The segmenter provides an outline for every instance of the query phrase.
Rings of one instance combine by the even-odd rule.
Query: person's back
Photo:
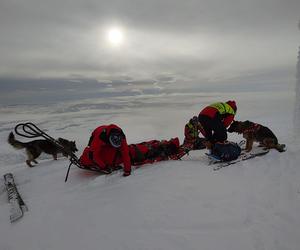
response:
[[[237,109],[235,101],[227,101],[226,103],[220,102],[215,103],[211,104],[203,109],[200,113],[199,116],[206,116],[212,118],[210,119],[215,119],[217,118],[221,120],[225,127],[227,127],[230,125],[234,118]]]

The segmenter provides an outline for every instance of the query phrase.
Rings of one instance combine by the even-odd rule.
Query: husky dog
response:
[[[36,164],[37,164],[36,158],[39,157],[42,152],[52,155],[54,160],[57,160],[57,153],[62,153],[66,158],[68,155],[68,153],[74,153],[78,150],[76,146],[75,141],[70,141],[62,138],[58,138],[58,143],[64,148],[62,148],[55,144],[49,141],[42,139],[35,140],[28,142],[21,142],[15,139],[13,132],[11,132],[8,137],[8,143],[17,149],[21,149],[25,148],[27,156],[26,164],[30,167],[34,166],[30,163],[32,162]]]
[[[285,145],[283,144],[279,144],[277,138],[274,134],[269,128],[262,125],[246,120],[248,121],[241,122],[243,121],[234,121],[230,126],[228,129],[229,133],[235,132],[239,134],[243,134],[243,136],[246,140],[246,151],[251,151],[254,141],[259,142],[260,146],[262,146],[268,149],[274,148],[280,152],[286,151],[285,150]]]

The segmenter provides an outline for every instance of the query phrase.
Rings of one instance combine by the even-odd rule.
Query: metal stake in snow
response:
[[[299,135],[300,133],[300,48],[299,46],[298,59],[297,65],[297,69],[296,80],[297,78],[296,85],[296,92],[295,107],[294,124],[294,131],[295,135]],[[298,27],[300,31],[300,22],[299,20]]]

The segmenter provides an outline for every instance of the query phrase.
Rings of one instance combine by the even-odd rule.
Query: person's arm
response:
[[[129,148],[125,137],[122,142],[121,148],[121,152],[124,166],[124,170],[123,168],[124,174],[122,175],[127,176],[131,174],[131,162],[129,152]]]
[[[224,117],[223,123],[226,128],[231,124],[234,119],[234,115],[228,115],[225,119]]]

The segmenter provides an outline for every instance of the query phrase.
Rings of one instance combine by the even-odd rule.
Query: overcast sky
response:
[[[298,48],[300,44],[300,32],[297,26],[300,19],[300,0],[146,0],[27,0],[0,0],[0,78],[71,78],[93,78],[100,81],[119,80],[135,80],[173,84],[184,83],[189,84],[239,82],[281,81],[284,83],[295,79]],[[108,41],[107,33],[116,26],[122,32],[123,40],[117,46]]]

